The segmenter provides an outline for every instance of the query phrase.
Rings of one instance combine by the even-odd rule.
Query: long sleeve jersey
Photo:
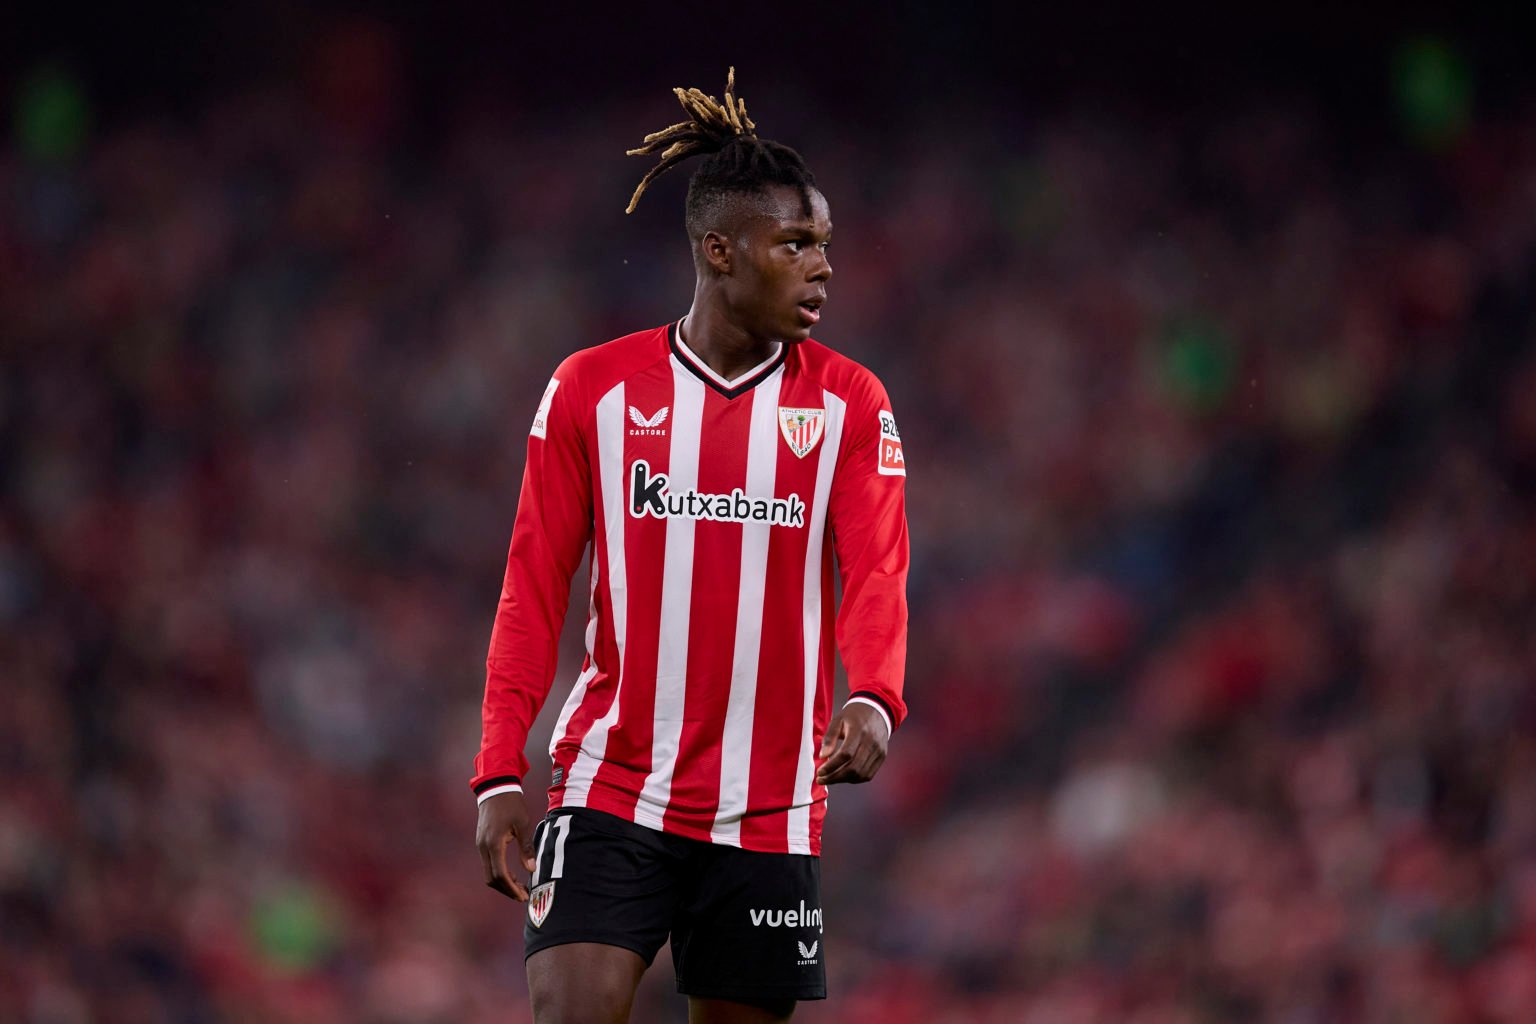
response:
[[[530,430],[526,467],[487,663],[482,746],[471,785],[479,795],[519,782],[526,770],[525,742],[555,676],[558,638],[574,572],[592,544],[585,658],[553,731],[551,807],[592,807],[665,832],[751,850],[819,855],[827,789],[815,781],[817,750],[832,715],[834,633],[849,680],[850,700],[873,704],[894,730],[907,714],[902,694],[906,644],[908,541],[904,502],[905,458],[887,394],[872,372],[812,340],[780,345],[770,360],[728,382],[686,348],[675,324],[627,336],[568,357],[550,380]],[[834,565],[842,580],[842,607],[834,609]]]

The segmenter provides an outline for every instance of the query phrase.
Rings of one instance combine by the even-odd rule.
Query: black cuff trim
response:
[[[877,693],[870,691],[857,691],[849,694],[849,701],[856,697],[869,700],[879,705],[885,712],[890,720],[893,731],[898,720],[896,713],[886,699]]]
[[[498,786],[512,784],[521,784],[520,776],[513,775],[503,775],[494,777],[481,781],[473,787],[473,792],[477,796],[489,789]]]

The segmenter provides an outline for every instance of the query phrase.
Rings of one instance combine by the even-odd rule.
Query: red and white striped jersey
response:
[[[814,781],[818,748],[832,713],[834,628],[850,684],[850,699],[874,704],[895,728],[903,718],[908,538],[904,505],[905,457],[886,393],[872,372],[812,340],[780,345],[772,358],[734,381],[724,380],[687,349],[674,324],[628,336],[568,357],[548,385],[530,433],[526,469],[488,658],[482,741],[472,785],[482,796],[517,784],[526,771],[526,735],[551,687],[570,581],[589,541],[593,547],[585,659],[553,731],[551,806],[587,806],[669,833],[753,850],[818,854],[827,789]],[[841,574],[843,597],[834,618],[833,561]]]

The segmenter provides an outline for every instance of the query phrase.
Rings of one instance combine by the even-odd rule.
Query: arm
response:
[[[507,870],[506,847],[514,839],[518,841],[525,869],[532,870],[532,830],[520,784],[528,765],[524,750],[528,732],[551,688],[557,660],[559,634],[568,603],[570,582],[592,532],[592,487],[583,437],[580,403],[566,364],[557,371],[542,400],[529,436],[527,459],[502,590],[491,635],[482,716],[482,743],[471,784],[479,800],[477,839],[489,885],[516,899],[527,899],[526,888]]]
[[[849,442],[832,484],[829,515],[843,588],[842,603],[837,616],[837,640],[850,685],[850,699],[831,721],[820,751],[824,761],[817,777],[822,784],[869,781],[884,761],[890,734],[907,715],[902,697],[907,627],[906,581],[909,561],[909,544],[905,510],[905,462],[900,440],[885,392],[876,382],[867,403],[850,403]]]

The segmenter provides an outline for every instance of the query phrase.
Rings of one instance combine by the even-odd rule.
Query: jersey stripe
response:
[[[730,686],[735,638],[743,530],[741,523],[701,521],[696,526],[688,659],[687,713],[684,717],[670,802],[663,830],[707,842],[719,802],[721,745]],[[706,388],[703,420],[699,488],[706,493],[726,493],[747,487],[747,463],[754,397],[749,395],[731,401],[714,388]]]
[[[817,695],[814,711],[813,737],[824,736],[830,721],[834,693],[835,667],[830,639],[835,633],[835,607],[831,601],[824,599],[822,603],[822,641],[818,668]],[[821,831],[827,808],[828,788],[815,780],[812,774],[809,822],[811,850],[812,855],[820,855]],[[821,575],[823,596],[834,594],[834,561],[831,545],[827,545],[822,558]],[[847,435],[845,411],[845,436]]]
[[[829,442],[825,435],[804,458],[793,452],[777,421],[776,409],[774,456],[776,463],[775,494],[781,498],[794,494],[807,505],[806,527],[798,530],[773,530],[769,545],[765,612],[759,625],[760,650],[750,756],[748,809],[742,823],[741,845],[749,849],[777,852],[788,852],[787,810],[793,801],[796,759],[801,745],[803,638],[801,614],[807,544],[827,512],[814,498],[820,466],[820,454]],[[804,378],[784,381],[778,407],[822,408],[823,388]]]
[[[790,853],[811,854],[810,808],[817,750],[814,745],[813,710],[821,679],[821,632],[824,620],[822,587],[825,552],[823,541],[826,523],[825,516],[837,454],[841,444],[846,404],[831,393],[823,391],[825,406],[825,429],[819,461],[814,506],[824,514],[812,518],[806,555],[803,616],[804,652],[802,732],[795,779],[793,803],[788,816],[788,847]]]
[[[594,548],[591,557],[592,562],[590,571],[588,623],[585,633],[586,656],[584,665],[563,706],[552,731],[549,751],[552,761],[557,761],[559,745],[566,736],[572,719],[578,709],[586,700],[588,686],[599,671],[599,660],[596,648],[597,633],[599,621],[597,609],[597,592],[599,573],[597,554]]]
[[[609,607],[618,659],[613,671],[616,682],[612,699],[607,710],[583,736],[567,780],[562,802],[564,806],[585,806],[597,771],[605,755],[608,737],[618,717],[626,660],[627,626],[627,578],[624,540],[626,513],[623,480],[625,401],[625,386],[622,381],[600,399],[596,408],[596,431],[602,499],[603,538],[607,556]]]
[[[642,428],[630,421],[628,408],[620,428],[623,439],[623,473],[615,500],[620,509],[627,567],[627,644],[617,705],[617,722],[592,785],[602,800],[599,808],[634,821],[640,793],[655,764],[652,754],[656,701],[656,673],[662,646],[661,628],[663,583],[670,518],[634,514],[633,470],[637,462],[646,461],[654,474],[670,475],[670,438],[678,432],[669,412],[675,403],[671,360],[662,360],[626,381],[626,404],[648,420],[667,407],[668,417],[658,428]],[[658,828],[661,821],[647,818],[645,824]]]
[[[710,835],[712,842],[740,846],[740,818],[747,808],[761,637],[757,627],[762,624],[770,537],[773,527],[762,523],[743,524],[739,582],[730,682],[721,746],[719,803]],[[755,495],[775,494],[779,430],[777,420],[778,399],[784,374],[777,372],[754,390],[749,432],[745,492]]]
[[[687,685],[690,618],[694,571],[694,543],[698,520],[677,516],[666,519],[659,620],[651,770],[642,787],[635,813],[637,823],[660,829],[670,798],[684,716]],[[668,477],[673,494],[698,488],[705,387],[695,376],[674,365]]]

